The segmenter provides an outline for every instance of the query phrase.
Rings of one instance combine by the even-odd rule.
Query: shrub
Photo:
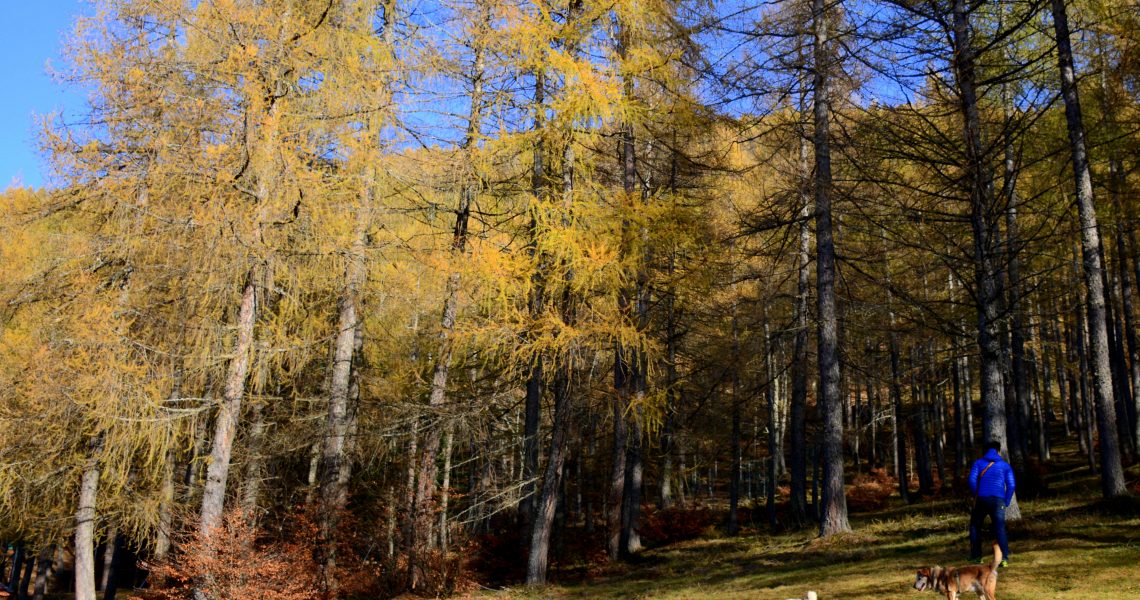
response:
[[[661,510],[646,508],[640,531],[641,539],[653,545],[661,545],[700,538],[709,530],[719,524],[720,520],[708,507],[695,505],[680,505]]]
[[[168,561],[151,565],[151,579],[156,587],[144,593],[143,600],[188,600],[192,598],[194,588],[199,587],[213,599],[310,600],[321,596],[318,578],[320,569],[314,558],[316,532],[312,522],[300,515],[294,520],[292,530],[285,532],[285,539],[264,539],[259,530],[248,521],[240,511],[232,511],[225,516],[223,524],[206,537],[197,532],[186,535],[179,545],[179,552]]]
[[[867,473],[861,474],[854,478],[847,491],[847,504],[852,512],[868,512],[882,509],[886,506],[891,495],[895,493],[897,480],[887,475],[885,470],[881,468],[876,468]]]

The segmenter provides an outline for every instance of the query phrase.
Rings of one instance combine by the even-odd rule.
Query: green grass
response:
[[[968,554],[967,512],[961,500],[941,500],[906,506],[897,503],[880,512],[850,515],[854,532],[824,540],[808,532],[772,536],[758,530],[734,539],[704,539],[648,550],[633,564],[616,566],[589,580],[556,584],[540,590],[516,589],[485,593],[486,598],[546,598],[777,599],[802,598],[806,591],[815,590],[821,598],[938,598],[933,594],[912,589],[914,573],[919,566],[964,564]],[[1099,480],[1088,472],[1074,449],[1062,448],[1055,454],[1047,479],[1055,495],[1041,500],[1021,501],[1023,520],[1010,523],[1011,567],[1000,572],[997,597],[1003,600],[1032,599],[1140,599],[1140,501],[1130,500],[1108,509],[1099,499]],[[1134,467],[1127,472],[1130,482],[1140,478],[1140,468]]]

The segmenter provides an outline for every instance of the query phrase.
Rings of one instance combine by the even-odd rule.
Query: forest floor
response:
[[[867,598],[938,598],[912,589],[916,568],[935,564],[960,566],[968,562],[968,501],[955,497],[905,505],[897,501],[877,511],[851,513],[852,532],[825,540],[817,538],[812,531],[772,535],[763,528],[748,530],[741,537],[693,540],[646,550],[633,563],[616,566],[588,578],[558,583],[538,591],[515,589],[479,594],[482,598],[548,598],[777,599],[803,598],[808,590],[816,591],[820,600]],[[1057,447],[1044,475],[1048,490],[1038,499],[1020,500],[1023,519],[1009,523],[1011,553],[1010,566],[1000,571],[997,596],[1003,600],[1060,598],[1067,599],[1140,599],[1140,499],[1134,498],[1108,505],[1100,500],[1100,479],[1091,474],[1075,447]],[[1140,465],[1134,465],[1125,472],[1134,492],[1140,479]]]

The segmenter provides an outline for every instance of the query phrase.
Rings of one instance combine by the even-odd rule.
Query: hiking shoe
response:
[[[984,557],[972,557],[966,562],[969,564],[985,564],[985,561]]]
[[[1007,568],[1008,566],[1008,560],[1004,559],[999,563],[999,568]]]

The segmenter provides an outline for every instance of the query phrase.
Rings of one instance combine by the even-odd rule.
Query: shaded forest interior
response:
[[[45,119],[38,142],[53,173],[46,189],[8,189],[0,201],[0,539],[10,542],[3,580],[16,596],[41,598],[66,589],[87,600],[146,583],[148,598],[285,600],[446,595],[470,589],[588,575],[598,565],[636,563],[645,549],[711,534],[813,531],[822,539],[854,535],[849,513],[942,502],[966,493],[965,475],[985,442],[998,442],[1015,471],[1022,501],[1046,495],[1054,444],[1072,446],[1106,501],[1128,503],[1140,447],[1140,245],[1140,6],[1124,0],[819,0],[769,3],[672,0],[99,0],[65,44],[60,77],[89,94],[88,112]]]

